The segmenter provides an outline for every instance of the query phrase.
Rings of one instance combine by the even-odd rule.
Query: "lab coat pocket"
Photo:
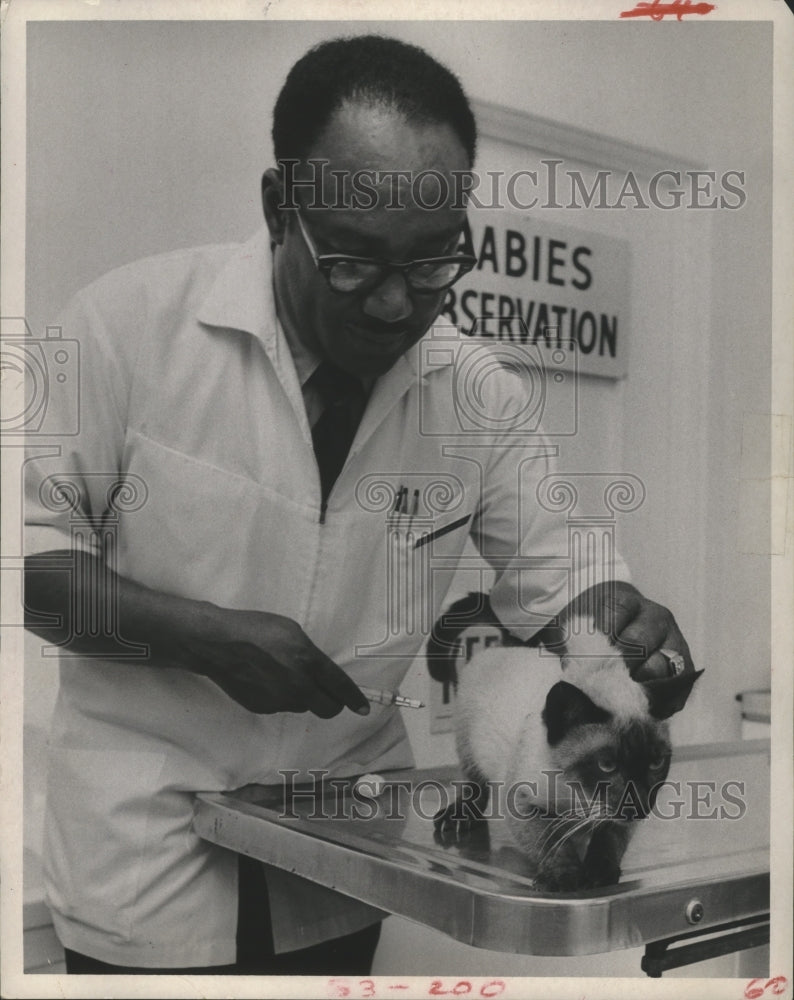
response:
[[[119,944],[129,937],[145,878],[146,866],[155,867],[149,855],[151,846],[164,843],[164,830],[155,831],[152,820],[158,808],[156,793],[165,760],[164,753],[105,749],[87,750],[59,747],[53,756],[49,778],[49,805],[45,828],[45,880],[48,902],[56,913],[119,939]]]
[[[144,507],[128,516],[122,525],[120,552],[124,572],[140,582],[170,592],[231,607],[254,607],[298,618],[310,577],[317,529],[317,510],[267,485],[193,457],[136,433],[130,440],[127,453],[128,469],[147,483],[148,499]],[[273,568],[291,566],[290,587]],[[297,476],[295,495],[303,495]]]

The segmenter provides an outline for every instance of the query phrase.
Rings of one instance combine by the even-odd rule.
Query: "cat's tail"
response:
[[[442,683],[451,683],[455,689],[457,685],[456,661],[461,651],[460,639],[463,632],[473,626],[492,626],[500,631],[502,645],[514,645],[519,644],[501,624],[492,609],[488,595],[480,592],[472,592],[455,602],[443,612],[433,626],[426,648],[426,655],[429,672],[433,679]]]

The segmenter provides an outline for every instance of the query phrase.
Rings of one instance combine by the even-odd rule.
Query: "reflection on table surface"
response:
[[[365,854],[448,876],[473,888],[521,895],[535,893],[531,869],[511,839],[502,817],[494,817],[458,842],[442,843],[434,833],[432,816],[450,800],[462,773],[455,767],[386,772],[384,792],[374,799],[354,792],[355,778],[274,787],[251,785],[222,797],[279,824],[306,832],[319,840],[349,847]],[[619,888],[660,886],[747,871],[748,867],[768,866],[769,839],[769,740],[740,742],[678,749],[651,817],[639,822],[623,861],[623,874]]]

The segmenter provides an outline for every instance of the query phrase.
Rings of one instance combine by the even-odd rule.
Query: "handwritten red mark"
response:
[[[468,981],[459,981],[449,989],[443,989],[444,983],[440,980],[434,980],[428,992],[432,996],[448,995],[457,996],[464,996],[468,994],[472,991],[472,984]],[[491,998],[499,996],[505,990],[506,984],[500,980],[493,980],[483,984],[480,988],[479,995],[484,998]]]
[[[483,985],[480,990],[480,996],[487,998],[495,997],[504,992],[506,985],[503,980],[494,980]]]
[[[778,976],[764,982],[762,979],[754,979],[750,980],[744,992],[744,997],[748,1000],[757,1000],[764,995],[767,991],[776,996],[782,995],[786,991],[787,985],[787,980],[785,976]]]
[[[705,15],[714,10],[716,5],[704,2],[694,3],[689,0],[674,0],[668,3],[663,3],[659,0],[650,0],[650,2],[637,2],[635,8],[620,13],[620,18],[649,17],[655,21],[662,21],[666,15],[674,15],[680,22],[686,14],[692,14]]]
[[[477,981],[460,980],[456,982],[452,980],[445,984],[441,979],[431,980],[427,992],[429,996],[450,996],[455,997],[478,996],[487,1000],[498,997],[505,992],[507,985],[503,980]],[[344,978],[333,978],[327,981],[328,996],[334,998],[350,998],[350,1000],[363,1000],[385,995],[377,990],[409,990],[409,985],[398,983],[386,984],[382,983],[378,984],[372,979],[363,979],[356,983]]]

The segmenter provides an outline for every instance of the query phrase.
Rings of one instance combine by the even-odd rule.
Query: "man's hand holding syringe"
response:
[[[141,661],[147,666],[179,668],[207,677],[240,705],[253,713],[310,712],[322,718],[333,718],[346,707],[362,716],[370,713],[370,703],[418,708],[423,704],[394,692],[373,688],[359,688],[342,669],[310,640],[298,623],[285,616],[261,611],[226,609],[210,603],[177,597],[153,590],[117,575],[108,578],[107,569],[94,554],[59,551],[31,557],[26,561],[25,596],[28,628],[53,644],[68,642],[72,651],[114,660],[114,651],[108,648],[107,631],[102,627],[77,639],[71,631],[70,618],[76,608],[106,608],[111,604],[94,591],[100,586],[113,586],[119,631],[125,642],[148,646],[149,656]],[[51,568],[57,562],[74,558],[98,564],[73,575]],[[41,625],[42,615],[59,619],[58,626]],[[126,645],[124,663],[133,663]]]

